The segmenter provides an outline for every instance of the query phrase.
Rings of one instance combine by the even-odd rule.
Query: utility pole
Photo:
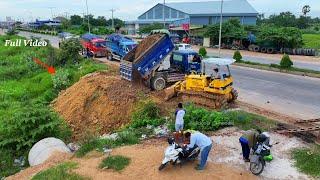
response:
[[[222,29],[222,15],[223,9],[222,11],[223,7],[223,0],[221,0],[221,7],[220,11],[221,9],[220,16],[220,23],[219,38],[219,58],[221,54],[221,43]]]
[[[114,27],[114,13],[115,9],[112,9],[110,10],[112,14],[112,29],[115,30]]]
[[[82,16],[83,14],[82,22],[83,20],[82,24],[86,23],[85,22],[85,13],[83,11]]]
[[[165,19],[165,0],[164,0],[163,5],[163,28],[165,29],[166,28]]]
[[[87,12],[87,16],[88,20],[87,18],[88,25],[89,35],[91,33],[90,28],[89,15],[88,9],[88,5],[87,0],[86,1],[86,6]]]

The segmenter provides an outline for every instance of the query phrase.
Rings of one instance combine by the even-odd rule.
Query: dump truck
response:
[[[156,34],[149,36],[145,39],[135,48],[124,57],[120,64],[120,73],[121,77],[127,80],[131,81],[135,79],[142,79],[145,84],[149,87],[154,90],[160,90],[165,89],[168,83],[172,83],[183,80],[186,74],[190,73],[192,71],[199,72],[200,68],[199,60],[201,60],[200,55],[196,52],[192,50],[174,50],[174,46],[169,36],[165,34]]]
[[[166,88],[168,82],[178,82],[166,90],[167,98],[173,97],[175,95],[183,95],[184,98],[188,98],[199,104],[207,104],[208,107],[219,108],[223,107],[237,98],[237,92],[232,88],[233,80],[228,66],[235,60],[212,59],[212,58],[203,60],[195,58],[197,53],[193,51],[173,51],[174,46],[168,34],[154,34],[147,37],[121,60],[120,65],[120,74],[122,78],[131,81],[141,80],[149,87],[155,90],[160,90]],[[219,72],[221,78],[215,78],[218,72]],[[167,63],[169,60],[169,68],[165,68]],[[219,71],[212,74],[213,70]]]
[[[106,40],[106,44],[108,51],[108,53],[107,58],[110,60],[120,60],[138,44],[135,41],[130,38],[124,36],[120,34],[115,34],[117,33],[109,35],[104,39]]]
[[[108,51],[107,52],[106,42],[104,39],[94,34],[90,34],[88,33],[81,36],[81,41],[80,41],[83,47],[82,53],[89,51],[90,54],[95,57],[104,57],[106,56]]]

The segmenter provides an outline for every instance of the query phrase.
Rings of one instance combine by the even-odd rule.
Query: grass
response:
[[[78,166],[78,164],[74,162],[66,162],[46,170],[38,173],[34,176],[33,176],[32,180],[73,180],[85,180],[89,179],[89,178],[81,176],[75,173],[71,172],[72,169],[76,169]]]
[[[312,176],[318,178],[320,178],[320,145],[315,145],[314,147],[310,148],[295,149],[292,153],[293,158],[295,161],[295,165],[300,171],[304,173]]]
[[[255,68],[267,70],[271,70],[271,68],[274,68],[280,70],[282,72],[289,72],[287,73],[294,72],[305,73],[309,73],[309,75],[315,74],[318,75],[320,74],[320,71],[313,70],[307,69],[298,68],[294,67],[289,67],[291,68],[285,69],[281,68],[279,64],[266,64],[255,62],[247,61],[243,61],[243,60],[236,63],[241,64],[253,65],[254,67]]]
[[[230,112],[226,112],[227,116],[231,119],[230,120],[233,124],[235,126],[243,130],[256,129],[260,129],[266,131],[268,131],[276,127],[277,123],[274,121],[267,118],[266,117],[251,113],[250,113],[243,111],[228,111]]]
[[[82,157],[86,155],[88,153],[94,150],[96,150],[102,152],[104,147],[113,148],[126,145],[131,145],[139,143],[139,135],[133,131],[124,130],[118,133],[118,138],[115,140],[107,139],[103,139],[96,137],[91,137],[83,142],[80,148],[75,154],[78,157]]]
[[[304,46],[303,44],[303,48],[312,48],[320,50],[320,34],[304,34],[302,35]]]
[[[34,143],[45,137],[52,136],[67,140],[70,136],[68,129],[64,122],[52,109],[49,105],[52,100],[58,96],[59,90],[54,88],[52,77],[48,72],[32,61],[32,57],[37,57],[46,62],[48,55],[48,47],[5,47],[4,43],[6,39],[23,39],[22,37],[16,36],[0,36],[0,153],[0,178],[8,176],[17,172],[22,168],[14,166],[12,162],[16,158],[24,155],[27,160],[27,153]],[[56,67],[57,72],[61,70],[67,71],[69,75],[69,86],[78,81],[82,76],[95,71],[105,70],[107,66],[91,61],[83,60],[76,64],[69,64],[62,66]]]
[[[117,171],[121,171],[123,169],[127,166],[129,165],[130,161],[131,160],[127,157],[119,155],[115,155],[117,156],[109,156],[103,160],[99,166],[99,168],[103,169],[107,168],[108,169],[113,169]]]

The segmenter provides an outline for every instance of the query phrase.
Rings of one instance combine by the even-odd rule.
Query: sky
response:
[[[0,0],[0,21],[5,21],[6,16],[10,16],[16,20],[28,21],[37,19],[47,19],[51,18],[53,13],[54,16],[58,15],[69,16],[75,14],[79,14],[86,13],[86,0]],[[111,9],[115,9],[114,17],[120,18],[124,20],[135,20],[140,15],[158,3],[163,3],[163,0],[87,0],[89,13],[95,16],[104,16],[108,19],[111,18]],[[311,11],[309,15],[316,17],[320,17],[320,0],[247,0],[259,13],[265,13],[265,15],[276,14],[285,11],[290,11],[297,15],[301,15],[301,8],[307,4],[311,6]],[[207,1],[209,0],[165,0],[168,2]]]

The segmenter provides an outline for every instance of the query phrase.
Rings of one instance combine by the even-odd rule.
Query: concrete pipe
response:
[[[71,152],[64,142],[59,139],[51,137],[50,138],[46,138],[41,140],[34,145],[33,146],[30,151],[28,155],[28,159],[30,166],[33,166],[41,164],[47,160],[54,152],[62,152],[69,153]]]

